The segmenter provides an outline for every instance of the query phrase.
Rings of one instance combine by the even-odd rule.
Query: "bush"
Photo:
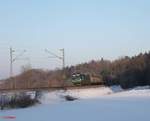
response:
[[[15,94],[10,97],[5,95],[6,96],[1,96],[1,101],[0,106],[2,111],[4,108],[24,108],[35,105],[36,104],[40,102],[34,97],[35,98],[31,98],[31,96],[26,94],[27,93],[21,93],[19,94]]]

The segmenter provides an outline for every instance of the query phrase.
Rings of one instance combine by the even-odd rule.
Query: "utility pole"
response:
[[[12,48],[11,46],[10,48],[10,77],[14,76],[13,75],[13,52],[15,52]]]
[[[13,47],[10,47],[10,77],[14,76],[13,75],[13,64],[16,60],[20,60],[19,59],[26,51],[27,50],[23,50],[18,56],[14,57],[13,58],[13,53],[16,51],[11,48]]]
[[[64,48],[59,50],[62,52],[62,56],[56,55],[58,54],[53,53],[50,51],[46,49],[45,48],[45,52],[51,55],[49,58],[56,58],[62,61],[62,69],[66,68],[65,67],[65,49]]]
[[[13,58],[13,53],[16,51],[11,48],[13,47],[10,47],[10,76],[12,79],[13,75],[13,63],[21,57],[26,51],[25,50],[21,52],[18,56],[14,57]],[[16,88],[16,83],[14,79],[14,88]]]
[[[62,87],[65,88],[65,80],[64,82],[65,78],[65,71],[64,73],[65,65],[65,49],[64,48],[59,50],[62,52],[62,55],[60,56],[54,53],[53,53],[46,49],[45,52],[46,52],[51,55],[49,58],[56,58],[62,61],[62,74],[63,78],[62,76],[63,80],[61,84]]]
[[[65,52],[64,48],[59,50],[62,51],[62,64],[64,70],[65,67]]]

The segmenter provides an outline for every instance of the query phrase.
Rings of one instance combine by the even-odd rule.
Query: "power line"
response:
[[[56,54],[52,52],[47,49],[45,49],[45,52],[49,54],[50,56],[47,58],[56,58],[60,60],[62,60],[62,69],[66,68],[65,67],[65,49],[64,48],[59,50],[63,53],[62,54],[61,56]]]

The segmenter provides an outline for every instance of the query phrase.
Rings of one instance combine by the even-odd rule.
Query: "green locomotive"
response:
[[[88,74],[84,74],[78,73],[77,74],[73,74],[72,77],[72,79],[71,80],[74,85],[91,85],[102,84],[102,80],[100,76],[92,75]]]

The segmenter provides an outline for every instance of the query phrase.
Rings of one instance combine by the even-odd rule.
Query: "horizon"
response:
[[[112,60],[108,59],[102,57],[102,58],[95,60],[97,59],[93,59],[79,63],[78,63],[74,65],[68,65],[64,67],[69,67],[70,68],[72,66],[77,66],[81,64],[93,62],[91,61],[100,61],[102,59],[108,61],[113,62],[120,59],[127,57],[131,58],[137,56],[141,54],[150,53],[150,49],[149,51],[146,51],[142,53],[143,52],[134,55],[128,56],[127,55],[118,57],[118,58]],[[62,70],[62,67],[57,67],[53,69],[50,69],[46,68],[48,69],[44,68],[33,68],[30,64],[32,63],[28,63],[28,64],[23,66],[26,68],[27,65],[27,70],[28,69],[31,70],[29,69],[34,70],[35,69],[35,70],[39,69],[45,71],[51,71]],[[23,70],[21,70],[21,71],[14,75],[12,76],[15,77],[21,74]],[[9,79],[10,77],[9,75],[8,77],[2,78],[0,78],[0,81],[2,81],[6,79]]]
[[[19,60],[14,63],[14,75],[20,73],[22,66],[30,64],[34,68],[40,68],[47,69],[51,70],[57,68],[61,68],[61,62],[56,59],[48,59],[48,54],[44,52],[45,48],[59,55],[61,54],[59,49],[64,48],[66,57],[66,66],[74,65],[85,62],[88,62],[92,60],[98,60],[102,58],[110,60],[115,60],[122,56],[133,56],[142,53],[150,51],[150,46],[149,36],[150,26],[149,22],[150,18],[150,11],[149,4],[150,6],[150,1],[146,0],[141,1],[137,0],[129,1],[131,0],[123,1],[116,0],[114,1],[108,0],[104,1],[90,0],[87,1],[83,0],[72,1],[66,0],[62,2],[61,0],[53,1],[46,0],[40,1],[35,0],[29,1],[31,0],[21,1],[17,0],[11,1],[6,0],[0,2],[0,44],[1,51],[0,52],[1,57],[0,70],[0,79],[9,77],[9,64],[10,66],[9,58],[10,60],[9,49],[11,45],[15,51],[14,56],[15,57],[20,54],[24,49],[28,51],[20,58],[30,58],[26,60]]]

